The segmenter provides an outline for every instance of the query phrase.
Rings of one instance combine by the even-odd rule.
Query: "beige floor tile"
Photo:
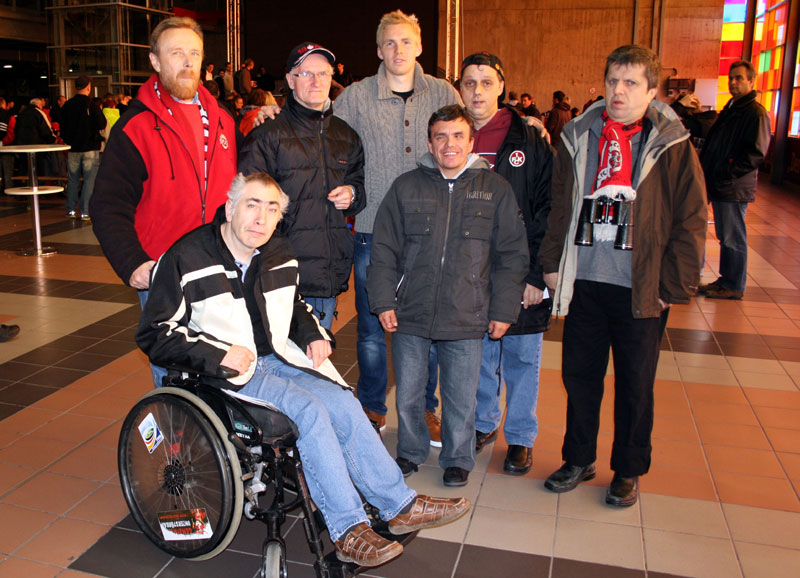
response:
[[[765,374],[760,372],[755,372],[735,371],[734,373],[737,380],[742,387],[747,387],[785,391],[798,391],[794,381],[790,376],[786,375]]]
[[[20,485],[28,479],[36,475],[37,470],[7,463],[0,462],[0,496],[10,491]]]
[[[679,366],[680,378],[685,382],[691,382],[734,386],[739,385],[732,371],[723,369],[719,369],[700,367]]]
[[[118,485],[104,484],[74,507],[66,512],[66,517],[84,520],[97,524],[114,525],[127,515],[129,511],[121,489]]]
[[[561,349],[562,345],[561,342],[545,341],[543,343],[541,369],[557,370],[561,371]]]
[[[45,409],[62,412],[71,409],[88,399],[92,395],[88,392],[64,388],[38,401],[30,407],[37,409]]]
[[[31,538],[56,519],[56,515],[6,504],[0,503],[0,519],[4,522],[0,523],[0,552],[12,553]]]
[[[91,480],[104,481],[111,477],[117,470],[117,452],[110,448],[106,448],[93,445],[85,445],[78,448],[48,468],[48,471],[79,478]]]
[[[545,489],[542,484],[533,481],[527,477],[510,476],[499,474],[486,474],[478,499],[478,506],[497,509],[539,514],[556,515],[558,503],[558,495]]]
[[[648,528],[719,538],[730,538],[723,512],[718,502],[714,501],[692,499],[646,493],[642,493],[640,499],[643,527]]]
[[[615,508],[605,504],[605,495],[607,490],[606,486],[600,487],[585,484],[581,484],[572,491],[559,495],[558,506],[558,515],[560,519],[571,518],[600,522],[636,526],[640,525],[640,517],[639,504],[625,508]]]
[[[720,370],[729,370],[729,367],[724,356],[716,355],[694,353],[682,352],[675,352],[674,355],[679,367],[691,367],[708,368]]]
[[[57,460],[75,447],[76,443],[28,435],[7,446],[0,451],[0,461],[38,469],[42,468]]]
[[[130,398],[119,397],[102,393],[87,399],[75,407],[71,409],[71,413],[74,414],[109,419],[117,419],[124,418],[130,410],[132,405]]]
[[[81,443],[92,437],[109,426],[112,422],[108,419],[96,418],[87,416],[68,413],[54,419],[37,430],[35,435],[63,441]]]
[[[58,514],[62,514],[84,499],[90,493],[101,485],[97,482],[44,472],[3,496],[2,501],[8,504]]]
[[[478,506],[472,514],[472,520],[464,543],[487,547],[548,556],[552,554],[553,548],[553,537],[556,519],[552,516],[486,508]]]
[[[17,435],[31,433],[43,425],[61,414],[61,411],[45,410],[30,407],[25,409],[21,410],[4,420],[0,421],[0,432],[5,432]]]
[[[731,356],[724,357],[734,372],[742,371],[745,372],[756,372],[764,374],[769,374],[786,375],[786,371],[779,361],[766,359],[759,359]]]
[[[80,520],[65,518],[60,518],[17,551],[20,556],[63,567],[68,566],[108,531],[109,527]]]
[[[557,523],[554,555],[557,557],[644,570],[642,532],[640,528],[619,524],[604,523],[559,517]]]
[[[50,578],[58,575],[64,570],[60,567],[45,564],[12,556],[0,564],[0,578]]]
[[[759,544],[755,544],[744,542],[734,542],[745,578],[771,578],[787,576],[792,576],[791,572],[800,569],[800,550],[794,550]]]
[[[733,539],[738,542],[750,542],[800,550],[800,513],[773,510],[742,505],[723,503],[722,505]]]
[[[682,376],[679,367],[676,365],[671,365],[663,364],[659,361],[657,368],[656,375],[656,379],[673,380],[681,380]]]
[[[730,540],[652,529],[644,529],[645,554],[648,571],[652,571],[691,576],[698,578],[732,578],[742,576],[733,546]]]

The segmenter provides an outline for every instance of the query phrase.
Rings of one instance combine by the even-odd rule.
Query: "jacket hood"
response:
[[[466,164],[462,170],[456,175],[455,179],[459,178],[467,169],[491,169],[490,164],[485,159],[474,153],[469,153]],[[432,154],[429,152],[423,155],[417,163],[420,168],[433,171],[441,175],[441,171],[438,166]]]

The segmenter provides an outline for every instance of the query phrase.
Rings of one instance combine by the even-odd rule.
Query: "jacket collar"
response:
[[[285,108],[290,112],[293,117],[302,122],[307,123],[314,123],[318,122],[322,119],[328,119],[332,113],[331,100],[326,101],[325,108],[321,111],[307,108],[301,104],[294,98],[293,91],[289,91],[286,100],[286,104]]]
[[[732,97],[729,102],[726,104],[725,109],[732,109],[730,108],[740,109],[748,106],[757,99],[758,92],[754,89],[749,93],[741,98],[737,101],[734,101]]]
[[[431,153],[427,152],[422,156],[418,162],[418,166],[425,171],[431,174],[437,175],[444,180],[459,180],[469,169],[490,169],[490,164],[485,159],[474,153],[469,153],[466,164],[462,170],[453,179],[446,179],[442,174],[440,169]]]
[[[377,82],[378,99],[385,99],[398,98],[391,89],[386,79],[385,63],[381,62],[376,76]],[[419,63],[415,63],[414,76],[414,85],[413,87],[414,95],[420,94],[428,89],[428,84],[425,78],[424,71]]]

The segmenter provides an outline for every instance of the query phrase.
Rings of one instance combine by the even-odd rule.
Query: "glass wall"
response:
[[[758,73],[755,87],[759,92],[759,100],[769,113],[771,121],[771,130],[775,130],[776,117],[781,95],[780,88],[782,73],[783,54],[785,49],[787,20],[789,4],[788,0],[757,0],[756,17],[753,48],[753,63]]]

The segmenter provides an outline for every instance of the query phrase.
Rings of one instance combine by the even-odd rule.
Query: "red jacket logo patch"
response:
[[[520,150],[515,150],[510,154],[509,160],[510,164],[514,167],[519,167],[523,165],[525,161],[525,154]]]

